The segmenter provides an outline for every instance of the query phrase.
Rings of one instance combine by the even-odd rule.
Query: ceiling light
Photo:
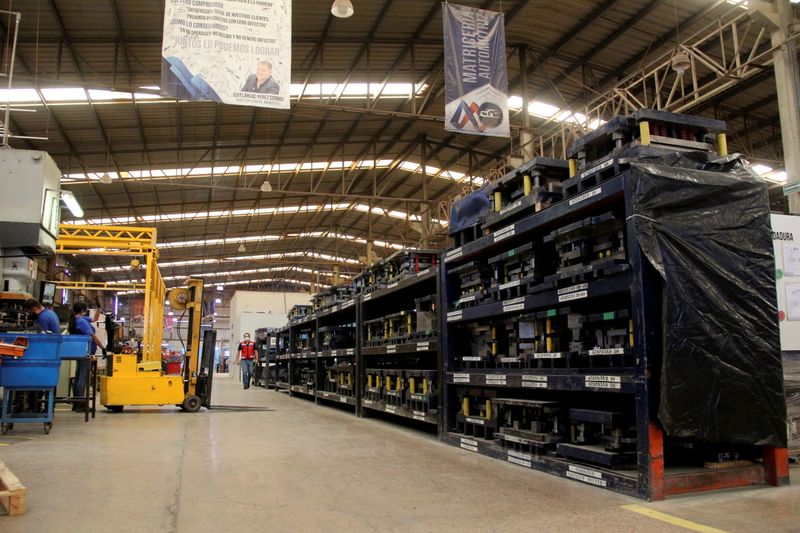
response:
[[[220,304],[222,303],[222,299],[220,298],[216,298],[215,301],[216,304]]]
[[[680,76],[681,76],[690,68],[691,64],[690,58],[686,53],[682,51],[678,51],[672,58],[671,62],[671,66],[674,71]]]
[[[787,173],[784,171],[778,171],[766,176],[767,179],[778,182],[786,182],[787,180]]]
[[[174,316],[174,313],[171,311],[169,311],[168,314],[168,316]]]
[[[246,248],[244,244],[242,243],[240,243],[240,244],[237,250],[239,251],[237,252],[246,252]]]
[[[74,217],[79,218],[83,218],[84,212],[77,200],[73,192],[64,189],[61,193],[61,199],[65,204]]]
[[[224,289],[222,285],[217,285],[216,288],[217,291],[223,291]]]
[[[100,183],[105,184],[111,184],[112,182],[112,177],[108,174],[110,173],[106,172],[100,176],[99,179]]]
[[[353,15],[354,9],[351,0],[334,0],[331,9],[331,14],[339,18],[347,18]]]
[[[272,187],[268,180],[265,180],[262,184],[260,188],[261,192],[270,192],[272,191]]]

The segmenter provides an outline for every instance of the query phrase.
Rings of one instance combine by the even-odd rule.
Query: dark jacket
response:
[[[250,74],[247,79],[241,90],[243,92],[254,92],[264,94],[279,94],[279,85],[272,76],[268,78],[259,86],[257,86],[257,79],[255,74]]]

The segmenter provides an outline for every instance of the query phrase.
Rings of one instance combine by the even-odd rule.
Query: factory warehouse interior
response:
[[[800,0],[372,0],[0,0],[0,532],[463,531],[797,532],[800,517]]]

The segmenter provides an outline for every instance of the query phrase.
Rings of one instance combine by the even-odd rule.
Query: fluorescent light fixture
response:
[[[549,118],[555,115],[561,110],[557,107],[541,102],[535,101],[529,102],[528,109],[529,113],[535,116],[545,118]]]
[[[216,298],[215,301],[216,304],[220,304],[222,303],[222,299],[220,298]]]
[[[223,291],[224,289],[222,285],[220,284],[221,285],[217,285],[216,288],[217,291]]]
[[[174,316],[174,313],[171,311],[169,311],[168,314],[168,316]]]
[[[334,0],[331,7],[331,14],[338,18],[347,18],[353,15],[354,9],[351,0]]]
[[[763,164],[755,164],[751,166],[751,167],[753,171],[762,176],[768,173],[773,171],[773,168]]]
[[[240,243],[240,244],[237,249],[238,252],[241,253],[246,252],[246,248],[244,244],[245,243]]]
[[[73,216],[79,218],[83,218],[84,212],[82,208],[78,202],[74,194],[70,191],[66,190],[61,190],[61,198]]]
[[[507,102],[508,108],[516,110],[521,109],[523,102],[522,97],[513,95],[508,98]]]

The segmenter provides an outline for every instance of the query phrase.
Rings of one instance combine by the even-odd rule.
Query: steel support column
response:
[[[771,30],[771,45],[776,48],[773,53],[773,62],[779,110],[784,161],[787,178],[787,187],[800,186],[800,78],[798,74],[797,49],[795,41],[792,37],[791,26],[794,22],[789,0],[775,0],[771,3],[756,1],[750,2],[749,7],[753,14]],[[789,210],[791,214],[800,214],[800,190],[788,193]]]

